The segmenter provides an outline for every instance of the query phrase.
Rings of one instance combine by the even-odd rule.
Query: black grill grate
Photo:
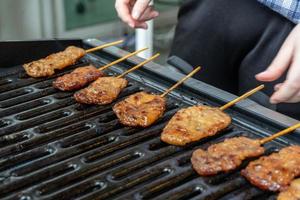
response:
[[[258,137],[254,130],[258,128],[267,130],[271,127],[248,116],[233,111],[229,111],[233,117],[233,124],[226,130],[215,136],[184,147],[176,147],[162,143],[159,138],[162,129],[170,118],[179,108],[188,106],[193,101],[187,102],[188,92],[184,90],[179,99],[175,96],[168,98],[168,109],[164,116],[154,125],[146,129],[134,129],[120,125],[111,109],[112,105],[102,106],[86,106],[77,104],[72,97],[73,92],[60,92],[51,87],[53,79],[85,63],[80,63],[48,79],[35,79],[27,77],[22,70],[17,73],[2,77],[0,83],[0,193],[0,199],[145,199],[170,199],[174,200],[193,199],[270,199],[274,198],[274,194],[267,193],[253,187],[239,175],[239,170],[226,174],[206,178],[197,176],[191,168],[189,159],[193,150],[200,147],[205,148],[213,143],[221,141],[225,138],[240,135],[245,135],[251,137]],[[154,92],[160,92],[131,77],[129,86],[122,93],[118,101],[133,93],[143,90]],[[266,145],[268,153],[275,151],[283,145],[277,141]],[[248,125],[257,123],[256,127],[252,130],[245,126],[245,121]],[[217,104],[210,100],[205,100],[200,103]],[[144,82],[152,77],[143,77]],[[109,71],[110,75],[116,72]],[[98,57],[98,63],[102,62]]]

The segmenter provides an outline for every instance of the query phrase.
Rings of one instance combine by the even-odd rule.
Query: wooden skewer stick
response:
[[[186,76],[183,78],[178,82],[168,89],[162,94],[161,93],[160,97],[164,97],[169,93],[176,88],[185,81],[189,78],[191,77],[201,69],[201,67],[199,66],[197,67],[191,72]]]
[[[220,107],[220,110],[224,110],[232,106],[238,102],[250,96],[260,90],[264,88],[264,85],[261,85],[251,90],[239,97]]]
[[[99,46],[86,50],[86,53],[88,53],[102,49],[108,47],[113,46],[119,44],[123,42],[123,40],[119,40],[114,42],[109,43]]]
[[[117,76],[117,78],[121,78],[127,74],[141,67],[147,63],[153,60],[159,56],[160,54],[158,53],[156,54],[150,58],[140,63],[134,67],[133,67],[130,69],[121,74],[122,75]]]
[[[273,140],[277,138],[278,137],[285,135],[299,128],[300,128],[300,123],[296,124],[279,132],[273,135],[260,140],[260,144],[264,144]]]
[[[120,62],[121,62],[132,56],[133,56],[139,53],[148,49],[149,48],[144,48],[139,50],[126,55],[126,56],[123,57],[108,64],[98,69],[99,70],[101,71],[107,69],[107,68],[119,63]]]

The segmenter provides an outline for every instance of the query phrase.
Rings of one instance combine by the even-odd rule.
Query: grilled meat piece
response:
[[[75,70],[70,73],[57,78],[53,83],[53,87],[63,91],[67,91],[76,90],[82,88],[88,84],[96,80],[100,77],[104,76],[104,73],[99,70],[95,67],[91,65],[87,66],[81,67],[75,69]]]
[[[242,175],[248,179],[252,184],[264,190],[277,191],[282,191],[286,189],[295,177],[300,176],[300,146],[291,146],[284,148],[277,153],[274,153],[269,156],[264,156],[250,163],[246,168],[247,169],[242,170]]]
[[[86,88],[83,89],[79,91],[74,94],[75,100],[80,103],[87,104],[94,104],[103,105],[108,104],[114,101],[118,96],[121,91],[127,86],[128,82],[127,80],[123,78],[111,77],[100,77]]]
[[[284,191],[280,193],[277,199],[278,200],[300,200],[300,179],[295,179],[297,180],[294,180],[288,188]]]
[[[129,126],[136,126],[145,127],[149,126],[155,122],[158,118],[162,116],[166,108],[166,103],[164,98],[157,95],[149,94],[145,92],[140,92],[130,96],[124,100],[116,104],[113,108],[113,110],[116,114],[122,124]]]
[[[175,114],[164,129],[161,136],[161,140],[165,142],[170,144],[182,146],[188,143],[196,141],[206,137],[215,135],[219,131],[227,127],[231,122],[231,118],[225,113],[218,108],[209,107],[209,106],[200,105],[198,106],[194,106],[180,110]]]
[[[255,140],[245,137],[237,137],[233,138],[227,139],[225,141],[211,146],[205,151],[201,149],[194,151],[191,159],[192,165],[196,172],[200,175],[206,176],[218,174],[220,172],[227,172],[235,169],[242,164],[242,161],[248,158],[259,156],[264,153],[264,148],[260,146],[259,140]]]
[[[60,70],[68,66],[75,64],[77,60],[84,56],[86,52],[85,51],[84,49],[73,46],[69,46],[69,47],[64,50],[64,51],[56,53],[50,55],[45,58],[25,64],[23,66],[27,74],[32,77],[44,77],[53,75],[55,72],[55,70]]]

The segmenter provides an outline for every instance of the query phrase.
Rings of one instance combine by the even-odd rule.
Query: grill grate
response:
[[[51,85],[54,78],[85,64],[84,61],[48,79],[35,79],[27,77],[20,67],[20,72],[7,76],[3,76],[0,82],[0,193],[0,199],[146,199],[170,199],[174,200],[191,199],[274,199],[274,194],[264,192],[250,185],[239,174],[239,169],[233,172],[212,177],[200,177],[193,171],[189,160],[192,152],[196,148],[207,148],[210,144],[222,141],[226,138],[241,135],[256,137],[261,136],[244,125],[249,119],[249,124],[256,123],[259,128],[268,131],[269,125],[245,115],[229,110],[233,118],[233,124],[221,133],[185,147],[176,147],[162,143],[159,138],[162,129],[170,118],[178,109],[190,105],[192,101],[186,101],[189,95],[187,91],[168,98],[167,112],[156,124],[146,129],[139,129],[124,127],[119,123],[111,109],[112,105],[102,106],[86,106],[77,104],[72,97],[73,92],[61,92],[54,89]],[[158,93],[157,87],[149,87],[144,84],[152,77],[143,77],[139,81],[131,76],[129,85],[122,93],[118,101],[133,93],[144,90]],[[277,142],[272,142],[266,145],[267,153],[274,152],[284,144]],[[210,104],[217,104],[201,96],[201,103]],[[116,66],[107,73],[114,74],[122,66]],[[98,58],[99,63],[107,61]]]

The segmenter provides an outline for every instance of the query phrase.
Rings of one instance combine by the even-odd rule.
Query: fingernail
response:
[[[132,17],[136,20],[138,20],[140,16],[140,15],[139,11],[133,11]]]

